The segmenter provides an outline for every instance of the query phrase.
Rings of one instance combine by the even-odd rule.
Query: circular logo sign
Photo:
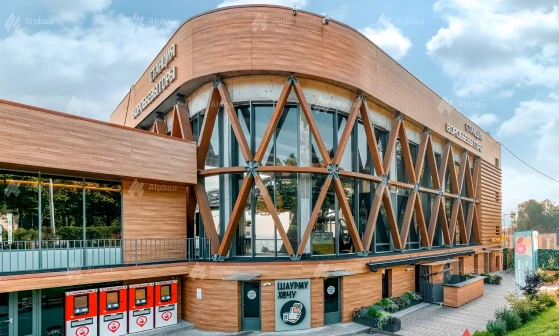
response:
[[[137,318],[136,323],[141,327],[142,327],[146,324],[148,320],[147,317],[143,316],[141,316]]]
[[[109,331],[113,332],[114,334],[120,327],[120,323],[117,321],[111,321],[107,326]]]
[[[247,297],[252,300],[253,299],[257,298],[256,297],[256,292],[253,290],[251,290],[247,292]]]
[[[327,289],[327,293],[330,295],[334,294],[335,292],[335,287],[333,286],[329,286]]]
[[[300,323],[305,319],[306,313],[306,309],[304,305],[300,301],[292,300],[285,303],[282,307],[280,311],[281,317],[282,317],[282,321],[288,325],[296,325]]]
[[[76,330],[75,335],[78,336],[87,336],[89,333],[89,328],[85,326],[82,326],[77,329]]]
[[[167,322],[168,321],[170,320],[172,316],[172,312],[168,311],[164,312],[163,312],[161,316],[162,319]]]

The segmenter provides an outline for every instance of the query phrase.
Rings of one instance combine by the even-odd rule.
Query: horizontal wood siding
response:
[[[484,280],[480,280],[473,283],[467,285],[463,287],[459,287],[443,286],[444,296],[444,305],[451,307],[460,307],[467,303],[472,301],[484,295]]]
[[[46,173],[61,174],[88,177],[130,180],[139,179],[177,184],[196,184],[196,145],[190,141],[152,134],[143,131],[64,114],[15,103],[0,100],[0,168],[39,171]]]
[[[381,272],[371,273],[369,273],[342,277],[342,322],[351,322],[352,319],[353,309],[370,305],[382,299],[382,277]]]
[[[400,296],[409,291],[415,291],[415,268],[412,266],[402,267],[392,268],[390,273],[389,282],[389,297],[395,297]],[[406,269],[411,269],[409,271]]]

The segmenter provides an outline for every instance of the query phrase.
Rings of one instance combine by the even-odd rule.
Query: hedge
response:
[[[547,270],[559,270],[559,250],[538,249],[538,267]],[[510,269],[514,268],[514,249],[504,248],[503,251],[503,269]]]

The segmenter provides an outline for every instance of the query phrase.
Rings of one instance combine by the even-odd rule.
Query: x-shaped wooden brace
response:
[[[329,173],[323,185],[311,214],[310,219],[301,240],[297,253],[297,259],[302,255],[316,221],[329,188],[332,183],[342,211],[344,218],[348,224],[348,232],[351,237],[356,253],[364,253],[363,245],[360,237],[342,184],[339,178],[339,165],[341,161],[346,147],[348,143],[359,112],[363,113],[366,109],[363,96],[359,95],[355,100],[338,145],[336,154],[332,160],[325,146],[317,126],[312,115],[311,110],[299,83],[295,81],[294,88],[302,110],[307,120],[308,124],[325,164],[327,165]]]

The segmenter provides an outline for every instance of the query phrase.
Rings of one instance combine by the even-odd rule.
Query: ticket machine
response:
[[[118,286],[114,287],[99,288],[99,336],[118,335],[127,335],[127,329],[128,312],[127,305],[127,286]]]
[[[177,307],[178,299],[177,294],[178,280],[169,280],[171,281],[155,282],[155,328],[177,324]]]
[[[97,335],[98,315],[98,289],[90,289],[86,290],[70,291],[65,293],[65,335],[70,336],[92,336]]]
[[[154,327],[154,283],[144,283],[142,284],[128,285],[128,298],[129,302],[128,307],[128,332],[130,333],[153,329]]]

